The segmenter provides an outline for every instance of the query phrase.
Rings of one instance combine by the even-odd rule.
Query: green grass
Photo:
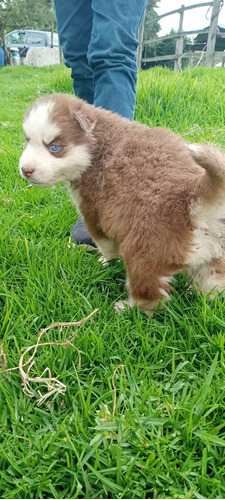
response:
[[[38,332],[52,323],[79,321],[98,307],[98,312],[79,328],[55,328],[45,333],[41,342],[62,342],[75,333],[73,342],[81,355],[81,368],[78,367],[78,352],[71,347],[46,345],[38,349],[33,368],[39,377],[46,367],[67,387],[65,394],[55,395],[39,406],[39,386],[33,383],[34,398],[24,394],[18,369],[0,376],[0,498],[225,498],[225,367],[224,360],[225,314],[224,295],[220,294],[215,300],[189,293],[187,279],[179,275],[171,302],[151,320],[137,310],[127,311],[118,318],[112,306],[116,300],[126,297],[124,285],[125,274],[123,264],[115,261],[105,268],[98,262],[98,254],[90,254],[82,248],[69,246],[71,229],[77,215],[69,200],[68,192],[60,186],[46,189],[30,188],[18,173],[18,160],[23,148],[22,114],[38,95],[53,91],[73,92],[69,71],[62,67],[41,68],[11,67],[0,70],[0,235],[1,259],[0,282],[0,341],[10,368],[18,366],[23,347],[35,344]],[[224,121],[225,99],[224,69],[205,69],[200,67],[177,75],[168,69],[157,68],[139,74],[135,119],[153,125],[167,126],[190,141],[212,141],[225,147]],[[114,405],[114,383],[116,390],[116,409]]]

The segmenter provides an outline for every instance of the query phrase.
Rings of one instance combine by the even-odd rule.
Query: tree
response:
[[[53,7],[53,0],[0,0],[0,26],[1,40],[4,34],[15,29],[33,29],[38,30],[51,31],[52,27],[56,27],[55,13]]]
[[[145,16],[144,25],[143,44],[148,41],[152,39],[152,40],[157,38],[157,34],[160,30],[161,28],[160,24],[158,20],[158,15],[156,11],[155,10],[158,6],[158,4],[160,0],[148,0]],[[152,53],[153,55],[156,48],[157,41],[156,43],[151,43],[151,45],[143,45],[143,51],[142,56],[146,58],[147,57],[152,57]]]
[[[137,62],[139,68],[141,68],[141,61],[144,54],[143,53],[143,43],[151,38],[155,38],[157,33],[160,29],[160,26],[157,19],[158,17],[157,13],[156,13],[155,9],[159,0],[148,0],[146,9],[142,22],[139,32],[139,38],[140,44],[138,49],[138,53]]]
[[[154,9],[158,7],[157,3],[158,4],[160,0],[148,0],[145,16],[144,33],[143,42],[148,41],[146,40],[152,39],[156,37],[158,32],[160,31],[161,27],[158,21],[158,15],[156,11]]]
[[[5,44],[5,40],[4,36],[7,23],[7,18],[10,18],[10,14],[12,9],[12,1],[10,0],[0,0],[0,44],[4,46],[3,47],[5,54],[5,63],[6,65],[11,63],[11,54],[7,49]]]

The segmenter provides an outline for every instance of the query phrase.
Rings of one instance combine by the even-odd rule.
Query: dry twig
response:
[[[1,360],[3,367],[3,369],[6,370],[7,366],[7,361],[6,356],[4,352],[4,345],[2,345],[4,344],[0,345],[0,358],[2,361]]]
[[[78,364],[78,370],[81,366],[81,356],[78,348],[72,344],[75,334],[63,342],[50,342],[40,343],[42,336],[49,330],[56,327],[60,327],[60,333],[63,327],[80,326],[88,320],[93,315],[99,310],[96,309],[86,317],[77,322],[66,322],[54,323],[46,327],[39,332],[36,344],[32,345],[25,349],[19,361],[19,366],[7,369],[7,361],[2,346],[0,346],[0,355],[3,359],[3,364],[4,370],[0,374],[0,375],[15,370],[19,370],[22,380],[23,390],[29,397],[33,397],[35,395],[30,386],[31,383],[41,383],[40,387],[42,386],[47,387],[48,391],[46,394],[42,395],[40,390],[38,391],[40,396],[38,401],[38,405],[42,404],[48,398],[56,393],[65,393],[66,389],[66,385],[59,381],[57,377],[52,377],[50,369],[46,367],[40,377],[30,377],[30,372],[35,363],[34,358],[38,348],[49,345],[69,347],[70,346],[77,350],[79,359]],[[33,350],[33,353],[29,359],[25,363],[24,358],[29,351]],[[28,365],[27,372],[23,369]],[[47,377],[43,376],[48,373]]]
[[[123,368],[125,365],[122,364],[120,365],[114,370],[112,378],[112,384],[114,392],[113,405],[113,410],[112,415],[115,416],[116,406],[117,397],[116,390],[115,381],[115,377],[116,373],[119,368]]]

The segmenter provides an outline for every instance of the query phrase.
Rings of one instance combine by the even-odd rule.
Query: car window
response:
[[[45,39],[43,34],[39,33],[28,33],[27,38],[27,44],[38,45],[45,45]]]
[[[57,33],[53,33],[53,44],[57,46],[58,46],[59,42],[58,38],[58,34]]]
[[[58,38],[58,34],[57,33],[53,33],[53,46],[58,46],[59,44]],[[52,35],[51,32],[46,32],[47,40],[48,40],[48,44],[50,47],[51,43],[51,39]]]
[[[13,33],[7,36],[6,35],[7,43],[23,43],[24,41],[25,36],[25,32],[18,32],[20,31]]]

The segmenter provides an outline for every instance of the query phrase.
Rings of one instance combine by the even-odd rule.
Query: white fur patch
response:
[[[125,311],[126,307],[129,308],[133,308],[136,304],[136,303],[132,298],[121,301],[123,300],[118,301],[114,304],[114,308],[117,314],[120,315],[122,311],[123,312]]]
[[[73,201],[76,206],[78,212],[80,213],[80,206],[82,202],[82,196],[81,196],[79,188],[74,189],[73,186],[70,191],[71,195],[71,197]]]
[[[190,251],[185,264],[193,268],[195,268],[202,264],[209,262],[213,259],[218,259],[222,258],[224,254],[225,242],[225,225],[219,220],[212,220],[205,223],[194,231],[194,235],[192,247],[192,251]]]
[[[160,277],[160,281],[161,285],[165,284],[166,285],[170,283],[173,279],[172,277]],[[166,298],[166,300],[170,300],[170,296],[169,294],[164,288],[160,287],[159,290],[162,295],[162,296]]]
[[[192,152],[193,154],[194,155],[199,155],[197,154],[201,153],[202,149],[201,144],[195,143],[193,144],[187,144],[187,147],[191,154]]]
[[[46,145],[50,143],[60,134],[61,130],[58,124],[51,122],[49,116],[51,111],[53,107],[53,102],[48,102],[39,105],[33,108],[28,115],[23,124],[23,127],[26,138],[30,140],[32,139],[32,144],[41,144],[43,140]]]
[[[116,258],[119,257],[119,247],[118,243],[113,240],[112,240],[105,238],[101,238],[96,242],[99,248],[99,249],[103,255],[104,259],[104,263],[108,261]]]
[[[197,284],[201,291],[204,295],[205,294],[211,293],[211,298],[214,298],[217,292],[222,292],[225,288],[225,274],[219,273],[216,272],[216,268],[209,264],[205,265],[199,266],[196,268],[191,270],[188,274]],[[194,282],[193,287],[196,288],[195,284]]]
[[[218,219],[225,219],[225,199],[223,190],[218,194],[217,199],[212,203],[205,201],[201,200],[194,203],[190,206],[190,214],[195,224],[196,225],[201,227],[204,226],[205,222],[211,221],[215,221]]]

